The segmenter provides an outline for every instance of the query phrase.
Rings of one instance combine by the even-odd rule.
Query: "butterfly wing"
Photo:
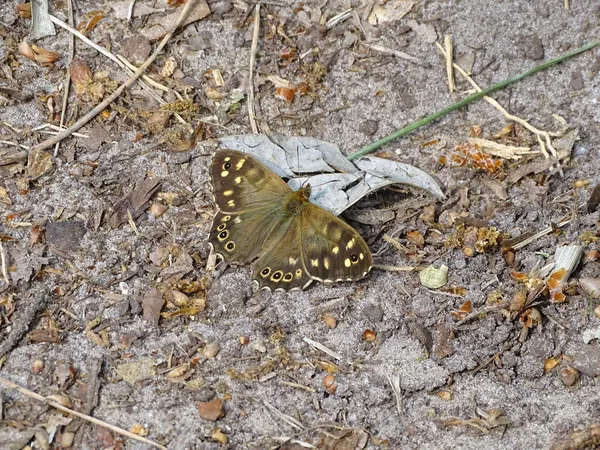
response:
[[[250,262],[258,256],[274,224],[279,219],[283,199],[292,192],[285,182],[263,164],[245,153],[232,150],[220,150],[215,153],[211,163],[210,174],[213,187],[214,201],[220,210],[214,218],[210,233],[209,240],[215,252],[228,261]]]
[[[210,171],[215,203],[222,212],[237,213],[281,203],[283,197],[292,192],[288,185],[278,176],[263,164],[254,158],[242,152],[231,150],[218,150],[212,159]]]
[[[307,204],[300,217],[302,231],[301,236],[302,255],[305,268],[311,278],[321,281],[350,281],[357,280],[365,276],[372,269],[372,257],[369,248],[358,232],[342,220],[329,212],[311,203]]]
[[[288,216],[282,217],[273,227],[262,249],[261,257],[253,264],[253,278],[258,284],[260,289],[267,288],[273,291],[279,290],[304,289],[312,282],[312,277],[307,273],[303,262],[300,235],[300,216]]]

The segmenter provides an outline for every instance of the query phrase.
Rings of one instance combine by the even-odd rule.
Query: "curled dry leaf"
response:
[[[6,189],[4,187],[0,186],[0,203],[2,203],[8,206],[10,206],[12,205],[12,201],[9,196]]]
[[[521,315],[520,319],[523,324],[525,328],[531,328],[540,324],[541,324],[542,317],[540,311],[536,308],[529,308]]]
[[[92,11],[85,14],[85,20],[81,22],[77,25],[77,30],[87,37],[89,32],[96,26],[98,22],[104,18],[104,13],[101,11]]]
[[[211,435],[211,439],[221,444],[222,445],[226,445],[228,442],[228,437],[222,432],[220,428],[216,428],[212,431]]]
[[[283,87],[279,87],[277,88],[276,89],[275,96],[280,99],[284,100],[285,102],[289,103],[293,102],[294,99],[296,94],[296,89],[294,88]]]
[[[451,315],[459,320],[464,320],[465,317],[471,312],[472,308],[472,302],[468,300],[467,300],[460,306],[458,310],[454,311],[451,312]]]
[[[32,16],[31,7],[31,3],[27,2],[29,3],[25,3],[17,4],[15,8],[16,8],[16,12],[22,20],[23,19],[30,19]]]
[[[548,358],[544,363],[544,371],[547,372],[551,371],[553,369],[560,363],[561,359],[561,354],[557,356]]]
[[[149,432],[147,428],[142,425],[138,423],[139,424],[135,424],[130,428],[130,432],[131,432],[139,436],[148,436]]]
[[[20,53],[24,56],[40,65],[47,67],[53,67],[54,63],[60,58],[60,54],[56,52],[50,51],[46,49],[35,44],[30,44],[24,39],[18,46]]]
[[[406,236],[409,241],[417,247],[419,248],[423,248],[424,246],[424,237],[421,232],[420,232],[416,230],[411,230],[406,233]]]

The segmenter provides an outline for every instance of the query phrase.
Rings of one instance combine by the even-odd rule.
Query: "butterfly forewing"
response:
[[[215,203],[222,212],[233,212],[246,211],[280,203],[282,198],[292,192],[285,182],[267,167],[245,153],[232,150],[221,150],[216,152],[211,164],[211,176]]]
[[[232,150],[221,150],[216,152],[211,164],[211,177],[215,202],[220,210],[213,221],[209,239],[215,252],[223,256],[229,262],[238,261],[242,263],[249,263],[259,255],[270,230],[269,225],[279,218],[282,199],[292,191],[278,176],[261,163],[244,153]]]
[[[372,258],[369,248],[360,235],[350,226],[334,215],[313,204],[308,204],[301,216],[302,224],[301,228],[302,232],[301,237],[303,260],[306,268],[312,278],[323,281],[346,281],[357,280],[365,276],[372,267]]]

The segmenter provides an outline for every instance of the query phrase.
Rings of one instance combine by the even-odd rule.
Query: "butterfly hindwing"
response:
[[[322,281],[348,281],[357,280],[365,276],[372,267],[372,258],[369,248],[360,235],[350,226],[334,215],[313,204],[308,204],[301,216],[302,226],[301,238],[303,259],[306,269],[312,278]]]
[[[212,159],[210,171],[215,203],[222,212],[232,212],[247,211],[257,208],[261,208],[281,202],[282,197],[292,192],[285,182],[267,167],[252,157],[242,152],[231,150],[218,150]]]
[[[263,251],[260,257],[253,265],[253,279],[257,282],[260,289],[267,288],[273,291],[279,290],[302,289],[306,288],[312,281],[304,266],[301,254],[300,230],[299,229],[300,221],[293,217],[285,217],[275,224],[263,247]]]

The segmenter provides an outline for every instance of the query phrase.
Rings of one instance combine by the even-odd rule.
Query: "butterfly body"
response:
[[[308,185],[293,192],[283,180],[262,163],[245,153],[232,150],[218,150],[213,158],[210,171],[215,203],[220,208],[212,224],[209,240],[215,252],[228,262],[253,263],[253,278],[261,288],[276,290],[305,289],[313,280],[324,281],[352,281],[364,277],[372,268],[372,257],[367,245],[355,230],[340,219],[309,201],[311,190]]]

